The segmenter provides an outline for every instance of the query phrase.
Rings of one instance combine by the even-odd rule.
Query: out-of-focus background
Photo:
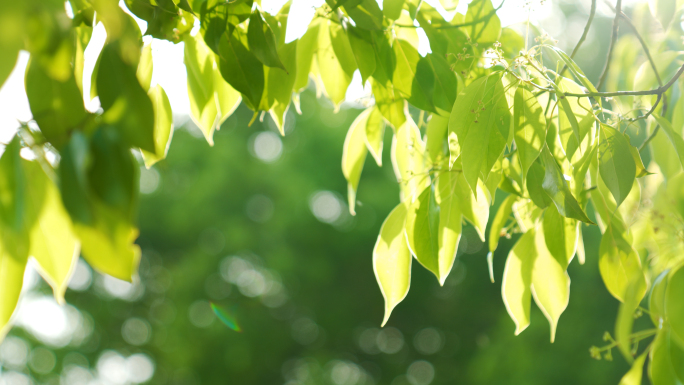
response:
[[[500,280],[506,255],[516,239],[504,239],[494,257],[495,284],[490,283],[485,258],[487,249],[470,226],[465,228],[454,269],[443,287],[415,262],[413,266],[411,291],[405,301],[396,308],[386,328],[380,328],[384,303],[373,274],[371,254],[382,220],[398,202],[398,189],[389,158],[389,133],[386,138],[383,168],[378,168],[368,156],[358,194],[357,216],[350,216],[346,204],[346,184],[339,167],[346,129],[360,111],[348,103],[335,115],[328,100],[317,100],[312,88],[301,95],[302,116],[290,111],[285,136],[281,138],[269,117],[248,126],[253,113],[242,105],[215,135],[215,146],[210,148],[189,118],[179,115],[168,159],[147,170],[141,166],[140,245],[143,252],[139,282],[131,284],[101,275],[81,261],[68,288],[65,307],[55,304],[48,285],[30,270],[15,326],[0,346],[0,385],[11,385],[238,384],[336,385],[521,384],[616,384],[629,366],[619,357],[613,362],[591,360],[588,347],[601,344],[604,331],[613,329],[618,304],[604,288],[597,269],[598,229],[583,228],[588,263],[581,267],[575,260],[568,269],[572,280],[570,303],[560,321],[555,343],[550,344],[548,325],[540,311],[533,305],[531,326],[517,338],[501,299]],[[546,13],[540,24],[570,52],[588,17],[589,0],[545,1]],[[576,60],[591,79],[596,79],[602,67],[612,18],[602,4],[587,40]],[[243,332],[231,331],[212,314],[210,300],[234,313]]]

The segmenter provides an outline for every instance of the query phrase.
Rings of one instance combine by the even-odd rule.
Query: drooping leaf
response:
[[[154,133],[154,112],[151,100],[139,82],[136,75],[136,67],[126,62],[121,53],[118,42],[105,45],[100,56],[97,80],[97,89],[104,112],[103,119],[106,123],[115,126],[125,140],[131,145],[151,152],[155,152]]]
[[[512,212],[513,204],[517,201],[518,197],[511,194],[502,202],[492,222],[489,238],[489,251],[493,252],[497,249],[502,230],[506,223]]]
[[[533,266],[535,260],[537,256],[535,241],[536,233],[535,229],[530,229],[520,237],[515,245],[511,250],[506,261],[502,282],[502,295],[505,306],[508,313],[513,320],[516,326],[515,335],[518,335],[528,327],[530,322],[531,290]]]
[[[676,1],[660,0],[649,0],[648,2],[651,13],[660,23],[663,29],[667,30],[674,16],[677,12],[678,5]]]
[[[350,45],[361,75],[362,84],[365,84],[366,80],[376,71],[376,57],[372,43],[372,37],[369,31],[365,30],[349,25],[347,28],[347,34]]]
[[[137,77],[143,90],[149,90],[151,82],[153,70],[152,50],[151,43],[147,43],[143,46],[142,51],[136,72]]]
[[[450,67],[448,62],[441,55],[429,54],[426,57],[430,64],[435,75],[435,79],[432,100],[439,113],[446,117],[452,109],[456,98],[458,87],[458,81],[456,76]]]
[[[253,11],[249,19],[249,27],[247,33],[248,42],[250,51],[257,57],[260,62],[269,67],[276,67],[281,69],[287,71],[278,54],[276,41],[273,32],[267,23],[263,19],[261,13],[258,9]]]
[[[579,228],[579,221],[561,216],[554,205],[550,205],[544,212],[543,221],[543,230],[546,243],[546,247],[550,253],[564,269],[568,266],[575,254],[577,247]]]
[[[157,85],[148,91],[151,101],[152,99],[155,115],[154,135],[155,143],[155,151],[154,153],[143,150],[141,151],[143,159],[147,168],[149,168],[154,164],[162,159],[166,158],[173,134],[173,118],[171,106],[167,96],[164,90],[161,86]]]
[[[382,323],[383,327],[387,322],[392,311],[406,296],[409,290],[411,274],[411,262],[412,258],[405,238],[404,225],[408,208],[408,202],[404,202],[396,206],[382,224],[378,238],[373,251],[373,264],[375,275],[385,301],[385,314]]]
[[[433,114],[427,124],[427,147],[429,158],[435,165],[445,158],[445,146],[447,137],[448,125],[449,119],[441,116],[437,114]]]
[[[28,65],[26,76],[26,92],[33,117],[40,128],[43,135],[59,150],[69,139],[69,131],[83,125],[87,115],[79,89],[74,77],[70,77],[63,81],[56,80],[50,77],[41,64],[35,60],[31,60]]]
[[[320,25],[320,31],[318,37],[318,48],[316,52],[317,67],[320,69],[320,75],[324,88],[324,92],[337,108],[344,99],[348,88],[351,81],[352,75],[348,73],[342,65],[342,63],[349,59],[354,60],[353,57],[342,60],[337,56],[331,35],[331,21],[323,21]]]
[[[469,187],[462,173],[459,173],[457,187],[463,217],[467,219],[475,228],[478,235],[483,242],[485,239],[485,232],[488,220],[491,197],[481,181],[476,188],[476,193],[473,193]]]
[[[330,39],[334,53],[339,62],[340,65],[344,72],[351,78],[358,67],[354,54],[352,50],[348,36],[344,29],[340,24],[334,23],[330,23]],[[325,68],[319,68],[319,70],[325,71]]]
[[[299,41],[297,45],[296,62],[296,79],[294,85],[295,92],[299,92],[308,85],[309,75],[314,57],[318,47],[320,23],[319,19],[315,19],[309,26],[306,32]]]
[[[542,150],[541,157],[545,170],[545,174],[542,186],[544,190],[553,201],[559,213],[568,218],[576,219],[589,224],[594,224],[586,215],[570,191],[562,173],[554,158],[550,153],[546,145]]]
[[[377,108],[396,132],[406,121],[407,107],[405,100],[396,94],[393,87],[389,82],[385,85],[380,84],[376,81],[371,82]]]
[[[668,269],[659,274],[651,285],[651,289],[648,300],[649,306],[649,315],[654,325],[659,325],[666,320],[665,306],[666,292],[670,270]]]
[[[630,145],[625,136],[608,125],[602,125],[600,131],[598,153],[600,175],[613,196],[618,206],[622,203],[629,193],[631,189],[636,176],[636,166],[630,149]]]
[[[281,46],[278,50],[279,55],[288,71],[284,71],[278,68],[270,68],[268,72],[267,91],[267,95],[270,101],[271,107],[270,113],[281,134],[284,135],[284,128],[285,118],[291,101],[296,75],[296,54],[298,41],[296,40]]]
[[[640,302],[646,291],[646,282],[639,257],[636,251],[629,242],[625,239],[623,225],[619,223],[614,219],[606,228],[600,243],[599,252],[599,269],[604,282],[608,290],[614,297],[623,302],[625,301],[626,292],[630,284],[636,285],[634,297]]]
[[[53,289],[54,295],[58,303],[63,304],[65,293],[79,255],[79,249],[78,242],[73,232],[71,219],[62,204],[58,188],[36,162],[26,162],[30,186],[28,190],[28,198],[35,211],[39,213],[35,224],[30,230],[30,244],[29,253],[38,263],[38,271]]]
[[[240,92],[245,96],[245,100],[253,111],[257,109],[263,93],[265,80],[264,79],[264,68],[262,64],[253,53],[249,51],[243,43],[234,35],[230,35],[225,34],[220,40],[219,49],[219,70],[224,79],[236,90]]]
[[[642,282],[638,279],[630,281],[625,289],[624,301],[620,305],[616,322],[615,331],[615,338],[618,344],[618,348],[627,362],[632,363],[633,359],[631,351],[631,345],[630,336],[632,332],[635,318],[634,314],[638,307],[641,299],[644,294],[640,292],[642,289]]]
[[[460,156],[462,160],[463,173],[471,189],[475,191],[478,180],[486,180],[490,171],[504,150],[509,133],[511,115],[504,93],[503,85],[499,73],[475,80],[458,95],[451,114],[449,124],[449,131],[456,134],[461,150]],[[455,154],[451,154],[453,159]]]
[[[366,126],[368,125],[369,119],[374,109],[370,108],[365,110],[360,114],[357,117],[351,125],[345,139],[342,157],[342,171],[348,183],[348,187],[347,191],[350,214],[355,215],[356,194],[361,174],[368,150],[365,143],[366,139]]]
[[[532,285],[531,289],[534,300],[549,322],[551,331],[549,340],[553,343],[555,339],[555,335],[559,318],[566,308],[569,302],[570,279],[563,265],[553,256],[547,248],[548,243],[545,239],[544,234],[545,232],[537,230],[535,236],[536,257],[532,269]]]
[[[378,109],[374,107],[372,110],[365,127],[365,143],[369,151],[375,160],[378,166],[382,166],[382,158],[383,144],[385,124],[382,115]]]
[[[428,185],[409,207],[406,218],[406,236],[410,250],[417,260],[427,269],[435,275],[441,283],[442,279],[439,263],[439,236],[440,208],[437,203],[435,195],[435,188]]]
[[[394,42],[393,47],[396,59],[396,67],[393,74],[392,83],[399,92],[401,96],[407,99],[410,103],[419,108],[428,111],[435,112],[432,97],[435,81],[435,77],[432,67],[427,58],[421,57],[416,49],[408,42],[404,40],[398,39]]]
[[[514,117],[513,121],[515,142],[522,168],[522,177],[524,181],[527,175],[528,169],[539,155],[546,136],[546,120],[544,116],[544,111],[532,93],[522,87],[518,87],[515,93],[514,106]]]
[[[441,286],[443,285],[453,266],[456,256],[458,246],[462,232],[462,217],[460,197],[456,185],[458,181],[457,175],[451,172],[443,172],[437,179],[437,189],[436,199],[439,206],[438,241],[438,268],[439,274],[438,278]]]
[[[418,128],[410,117],[406,117],[408,118],[404,124],[398,128],[392,144],[391,155],[393,169],[400,185],[400,192],[402,201],[407,199],[412,200],[420,194],[430,183],[429,177],[426,172],[425,155],[426,150]]]

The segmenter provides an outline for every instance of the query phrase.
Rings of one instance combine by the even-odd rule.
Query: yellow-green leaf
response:
[[[437,203],[435,195],[435,190],[433,186],[428,186],[424,190],[415,200],[409,208],[406,218],[406,236],[410,250],[417,260],[427,269],[434,274],[441,283],[442,279],[439,263],[439,237],[440,209]]]
[[[623,225],[618,223],[618,219],[614,218],[613,220],[606,228],[600,243],[599,252],[599,269],[605,285],[610,293],[620,301],[624,301],[629,284],[633,281],[638,281],[638,287],[635,297],[640,301],[645,294],[647,288],[639,257],[636,251],[629,242],[625,239]]]
[[[382,325],[386,324],[392,311],[406,296],[409,290],[411,273],[411,255],[405,238],[404,226],[408,205],[407,201],[396,206],[382,224],[378,238],[373,251],[373,264],[375,275],[385,301],[385,313]]]
[[[673,335],[676,336],[684,348],[684,301],[682,300],[684,293],[684,267],[680,267],[670,275],[666,290],[664,308],[666,316],[671,326]]]
[[[171,141],[173,134],[173,118],[171,106],[166,93],[160,85],[156,85],[148,93],[152,101],[155,114],[155,124],[154,129],[155,149],[154,153],[143,150],[141,150],[143,159],[147,168],[166,157]]]
[[[184,60],[187,72],[187,83],[191,117],[195,123],[201,130],[209,144],[213,146],[213,134],[215,127],[217,112],[217,107],[214,94],[214,59],[213,54],[206,45],[199,32],[195,37],[188,36],[185,40],[185,51]]]
[[[643,352],[633,363],[629,371],[621,378],[619,385],[641,385],[641,381],[643,376],[643,371],[645,360],[647,356],[647,352]]]
[[[351,125],[344,142],[342,158],[342,171],[348,183],[348,191],[347,191],[350,214],[355,215],[356,192],[367,153],[366,142],[366,128],[373,109],[370,108],[363,111],[354,121]]]
[[[523,87],[518,87],[515,93],[514,102],[514,116],[513,123],[515,136],[514,137],[518,153],[522,168],[522,178],[525,180],[529,168],[539,155],[546,136],[546,120],[544,116],[544,110],[539,104],[535,96]]]
[[[382,158],[383,144],[385,124],[382,115],[377,107],[373,107],[365,127],[365,134],[366,132],[365,140],[367,148],[375,160],[378,166],[382,166]]]
[[[618,206],[623,202],[631,190],[636,174],[636,165],[630,149],[630,145],[625,136],[613,128],[607,125],[601,125],[598,150],[599,164],[599,172],[601,177],[615,199]]]
[[[522,235],[510,252],[507,259],[504,270],[502,284],[502,296],[506,309],[516,326],[515,335],[519,334],[529,326],[530,320],[531,293],[532,275],[534,261],[537,256],[535,243],[536,229],[530,229]]]

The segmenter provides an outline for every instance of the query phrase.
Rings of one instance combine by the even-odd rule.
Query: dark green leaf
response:
[[[636,166],[630,148],[630,144],[624,135],[607,125],[601,125],[598,150],[599,168],[600,175],[613,196],[618,206],[622,203],[629,193],[635,180],[636,172]]]
[[[219,49],[219,69],[224,79],[236,90],[240,92],[245,96],[245,100],[253,110],[257,109],[260,103],[264,88],[264,70],[263,66],[256,56],[250,52],[240,40],[234,35],[226,35],[221,38]]]
[[[263,19],[259,10],[255,10],[249,18],[249,26],[247,34],[250,51],[265,65],[269,67],[276,67],[287,71],[278,55],[277,46],[273,32],[267,23]]]

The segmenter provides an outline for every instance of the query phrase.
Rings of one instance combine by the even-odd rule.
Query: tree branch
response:
[[[578,94],[576,93],[566,93],[565,96],[586,97],[604,97],[627,96],[633,96],[656,95],[662,94],[666,92],[676,81],[684,71],[684,64],[670,80],[669,82],[662,86],[652,90],[636,91],[625,91],[603,92],[591,92]],[[554,90],[548,90],[552,92]]]
[[[613,50],[617,39],[619,23],[620,15],[621,14],[622,0],[617,0],[616,7],[616,14],[615,18],[613,22],[612,31],[612,35],[608,51],[608,53],[605,65],[598,82],[597,89],[601,89],[602,86],[606,78],[610,65]]]
[[[592,0],[592,2],[589,17],[588,19],[582,35],[577,43],[570,56],[571,59],[573,59],[581,46],[586,39],[595,15],[596,7],[596,0]],[[567,69],[567,63],[559,73],[561,77]]]

